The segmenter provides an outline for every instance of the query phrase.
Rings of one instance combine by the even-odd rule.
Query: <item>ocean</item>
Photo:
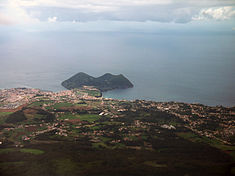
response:
[[[84,72],[93,76],[98,77],[105,73],[119,74],[123,74],[134,84],[134,88],[122,90],[114,90],[103,93],[103,97],[132,100],[135,99],[141,99],[159,101],[172,101],[194,103],[200,103],[214,106],[218,105],[229,106],[235,106],[235,36],[222,34],[165,34],[105,32],[20,32],[0,33],[0,88],[27,87],[39,88],[44,90],[59,91],[65,89],[60,85],[62,81],[79,72]]]

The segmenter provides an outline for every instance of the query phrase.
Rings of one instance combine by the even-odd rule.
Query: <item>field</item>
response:
[[[188,127],[188,122],[184,121],[172,113],[165,111],[161,111],[153,106],[153,102],[128,102],[122,101],[80,100],[79,103],[58,101],[41,100],[33,103],[14,113],[0,113],[0,175],[13,176],[94,176],[175,176],[230,176],[234,175],[235,169],[235,149],[233,144],[229,145],[214,138],[210,138],[195,132]],[[212,127],[207,124],[208,118],[202,124],[211,131]],[[197,122],[203,119],[193,116],[192,122]],[[150,104],[149,108],[145,107]]]
[[[95,114],[88,114],[78,115],[68,114],[64,114],[66,115],[62,115],[62,116],[58,118],[60,119],[64,119],[62,120],[66,119],[71,120],[78,119],[82,121],[94,122],[95,121],[99,119],[100,117],[99,115]]]
[[[3,124],[5,122],[6,116],[10,115],[11,114],[13,113],[11,112],[0,112],[0,124]]]
[[[0,112],[0,117],[5,116],[13,113],[11,112]]]
[[[210,139],[205,137],[201,137],[191,132],[182,132],[184,133],[180,132],[182,133],[177,133],[177,135],[187,140],[197,143],[204,143],[216,148],[217,148],[223,151],[230,151],[228,152],[231,157],[232,155],[234,162],[235,160],[235,146],[227,145],[222,144],[220,141],[214,139]]]

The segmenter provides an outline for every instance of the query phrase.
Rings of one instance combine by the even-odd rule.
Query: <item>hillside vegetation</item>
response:
[[[104,75],[97,78],[95,78],[85,73],[81,72],[77,74],[68,79],[63,82],[62,81],[62,86],[63,86],[68,89],[80,88],[84,86],[92,86],[98,89],[103,92],[104,91],[106,91],[116,89],[122,89],[129,88],[133,87],[133,84],[125,77],[122,74],[118,75],[113,75],[109,73],[104,74]]]

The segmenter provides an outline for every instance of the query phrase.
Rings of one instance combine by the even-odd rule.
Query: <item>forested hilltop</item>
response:
[[[104,75],[97,78],[95,78],[85,73],[81,72],[73,76],[67,80],[63,82],[62,81],[62,86],[63,86],[68,89],[80,88],[84,86],[92,86],[98,89],[103,92],[104,91],[106,91],[116,89],[124,89],[133,87],[133,84],[124,76],[122,74],[118,75],[113,75],[109,73],[104,74]]]

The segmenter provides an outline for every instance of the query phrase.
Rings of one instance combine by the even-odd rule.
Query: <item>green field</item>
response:
[[[234,161],[235,161],[235,146],[227,145],[223,144],[219,141],[215,139],[211,139],[203,136],[204,137],[201,137],[191,132],[180,132],[182,133],[177,133],[177,135],[183,138],[196,143],[205,143],[211,145],[211,146],[219,149],[223,151],[229,151],[229,155],[232,156]]]
[[[97,97],[101,96],[101,95],[100,91],[92,90],[86,90],[86,94],[87,92],[89,96],[93,96]]]
[[[54,101],[50,100],[39,100],[41,101],[37,101],[30,104],[29,107],[42,107],[45,103],[47,105],[51,103],[54,103]]]
[[[12,114],[14,112],[0,112],[0,117]]]
[[[20,149],[20,150],[16,148],[7,148],[5,149],[0,149],[0,154],[7,154],[13,152],[18,152],[19,151],[23,153],[28,153],[36,155],[39,155],[44,153],[44,151],[36,149],[32,149],[26,148]]]
[[[36,149],[32,149],[24,148],[20,150],[20,152],[34,154],[35,155],[39,155],[44,153],[44,151]]]
[[[82,121],[84,121],[93,122],[99,119],[100,117],[99,115],[95,114],[85,114],[81,115],[75,114],[76,115],[70,114],[66,114],[58,118],[61,119],[70,119],[68,120],[78,119]]]
[[[102,148],[111,148],[105,144],[106,143],[100,142],[98,143],[92,143],[92,147],[97,149]]]
[[[52,107],[52,108],[57,109],[63,107],[70,107],[74,105],[75,104],[64,102],[62,103],[55,103]]]
[[[3,149],[0,149],[0,154],[6,154],[11,152],[15,152],[17,150],[14,148],[7,148]]]
[[[5,122],[5,121],[8,115],[12,114],[14,112],[0,112],[0,124],[6,123]]]

